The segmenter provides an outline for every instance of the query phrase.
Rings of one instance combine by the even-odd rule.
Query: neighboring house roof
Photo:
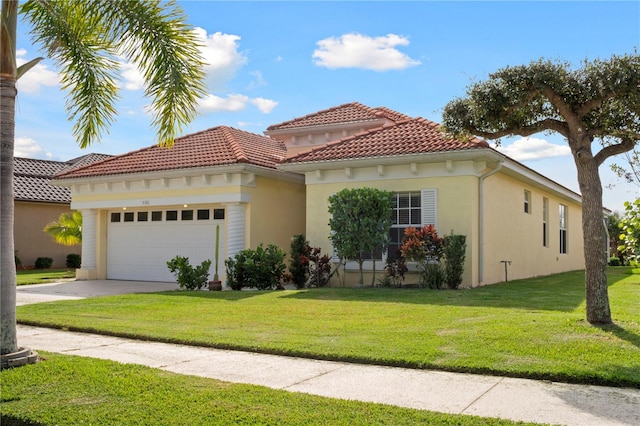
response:
[[[323,126],[335,124],[362,122],[378,120],[382,118],[396,122],[410,119],[411,117],[384,107],[372,108],[357,102],[353,102],[323,110],[307,115],[267,127],[267,132],[278,130],[291,129],[314,126]]]
[[[474,139],[468,142],[462,142],[442,133],[438,124],[422,118],[414,118],[391,124],[386,125],[347,137],[310,150],[299,153],[287,159],[286,163],[297,163],[379,157],[438,152],[467,150],[481,148],[489,148],[489,144],[485,141]]]
[[[168,170],[194,168],[245,163],[273,169],[286,157],[286,148],[281,142],[274,139],[225,126],[219,126],[210,129],[176,138],[172,147],[168,148],[156,145],[121,155],[96,163],[56,174],[56,179],[63,179],[128,174]]]
[[[102,154],[88,154],[65,162],[18,157],[14,157],[14,200],[21,201],[51,202],[54,203],[71,203],[71,197],[69,188],[49,185],[49,182],[53,176],[65,170],[73,169],[75,167],[111,157],[110,155]]]

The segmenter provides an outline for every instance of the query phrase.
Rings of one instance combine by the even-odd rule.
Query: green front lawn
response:
[[[17,270],[17,285],[38,284],[56,282],[68,279],[72,279],[76,277],[75,269],[42,269],[38,270]]]
[[[194,292],[178,291],[150,294],[127,295],[30,305],[18,307],[18,320],[22,323],[48,326],[153,340],[325,359],[547,379],[571,382],[640,387],[640,275],[631,273],[630,268],[611,268],[609,272],[611,305],[616,326],[593,327],[584,320],[584,272],[574,272],[495,285],[470,290],[442,291],[415,289],[362,289],[328,288],[290,291],[244,292]]]
[[[461,415],[442,414],[379,404],[334,399],[270,389],[264,387],[222,382],[217,380],[181,375],[140,366],[119,364],[115,362],[45,353],[43,363],[1,371],[0,424],[5,425],[189,425],[222,425],[239,424],[282,425],[436,425],[511,425],[523,423]]]

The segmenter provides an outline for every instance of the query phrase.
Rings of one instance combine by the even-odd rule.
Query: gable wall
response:
[[[484,284],[505,281],[504,265],[500,260],[508,260],[512,262],[508,267],[508,276],[509,280],[583,269],[584,265],[581,219],[581,206],[574,201],[557,195],[502,174],[498,173],[485,180],[484,260]],[[559,254],[559,203],[568,206],[568,254]],[[543,196],[549,199],[548,247],[543,247]],[[526,188],[531,194],[530,213],[524,213],[524,192]]]
[[[248,241],[248,247],[255,248],[261,243],[265,246],[272,244],[279,246],[289,255],[291,239],[294,234],[305,234],[305,198],[306,194],[304,182],[299,183],[270,179],[263,177],[256,177],[256,188],[247,189],[252,201],[248,207],[247,234],[251,236]],[[284,262],[288,264],[288,255]]]
[[[66,246],[55,243],[51,236],[42,231],[46,224],[57,219],[61,213],[67,213],[71,211],[69,204],[46,203],[15,201],[15,214],[14,233],[15,247],[22,262],[23,267],[28,268],[33,267],[38,257],[51,257],[53,261],[52,268],[66,268],[66,255],[71,254],[81,254],[81,245]]]

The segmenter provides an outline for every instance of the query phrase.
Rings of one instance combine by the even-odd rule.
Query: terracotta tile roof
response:
[[[488,142],[477,139],[466,143],[448,137],[440,132],[438,124],[422,118],[415,118],[401,122],[380,127],[356,134],[311,150],[302,152],[286,160],[287,163],[296,163],[378,157],[448,151],[463,150],[489,147]]]
[[[168,170],[183,169],[243,163],[251,164],[275,169],[277,165],[286,157],[286,148],[281,142],[267,137],[225,126],[220,126],[184,136],[175,139],[174,146],[170,148],[162,147],[156,145],[121,155],[96,163],[61,173],[56,175],[56,179],[127,174]]]
[[[71,203],[71,197],[69,188],[49,185],[49,182],[53,176],[60,172],[84,165],[103,159],[111,157],[110,155],[91,153],[65,162],[35,159],[18,157],[14,157],[14,199],[20,201],[54,202],[61,203]]]
[[[317,126],[346,123],[371,121],[385,118],[395,122],[402,121],[410,118],[409,116],[392,110],[385,107],[371,108],[357,102],[354,102],[334,107],[277,124],[268,127],[267,131],[281,130],[313,126]]]

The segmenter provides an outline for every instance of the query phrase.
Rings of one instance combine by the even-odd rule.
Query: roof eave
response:
[[[337,169],[345,167],[368,167],[380,165],[394,165],[416,163],[429,163],[450,160],[502,161],[503,155],[492,149],[481,149],[469,149],[450,151],[442,151],[427,153],[393,155],[373,157],[340,159],[287,163],[279,164],[278,168],[286,171],[301,172]]]
[[[167,178],[176,178],[200,176],[208,174],[211,175],[217,175],[225,173],[252,173],[262,176],[297,182],[304,182],[304,177],[296,173],[289,172],[252,164],[242,163],[235,164],[168,170],[160,170],[152,172],[117,174],[58,179],[52,179],[49,184],[53,185],[67,187],[80,184],[92,184],[110,182],[134,181]]]

